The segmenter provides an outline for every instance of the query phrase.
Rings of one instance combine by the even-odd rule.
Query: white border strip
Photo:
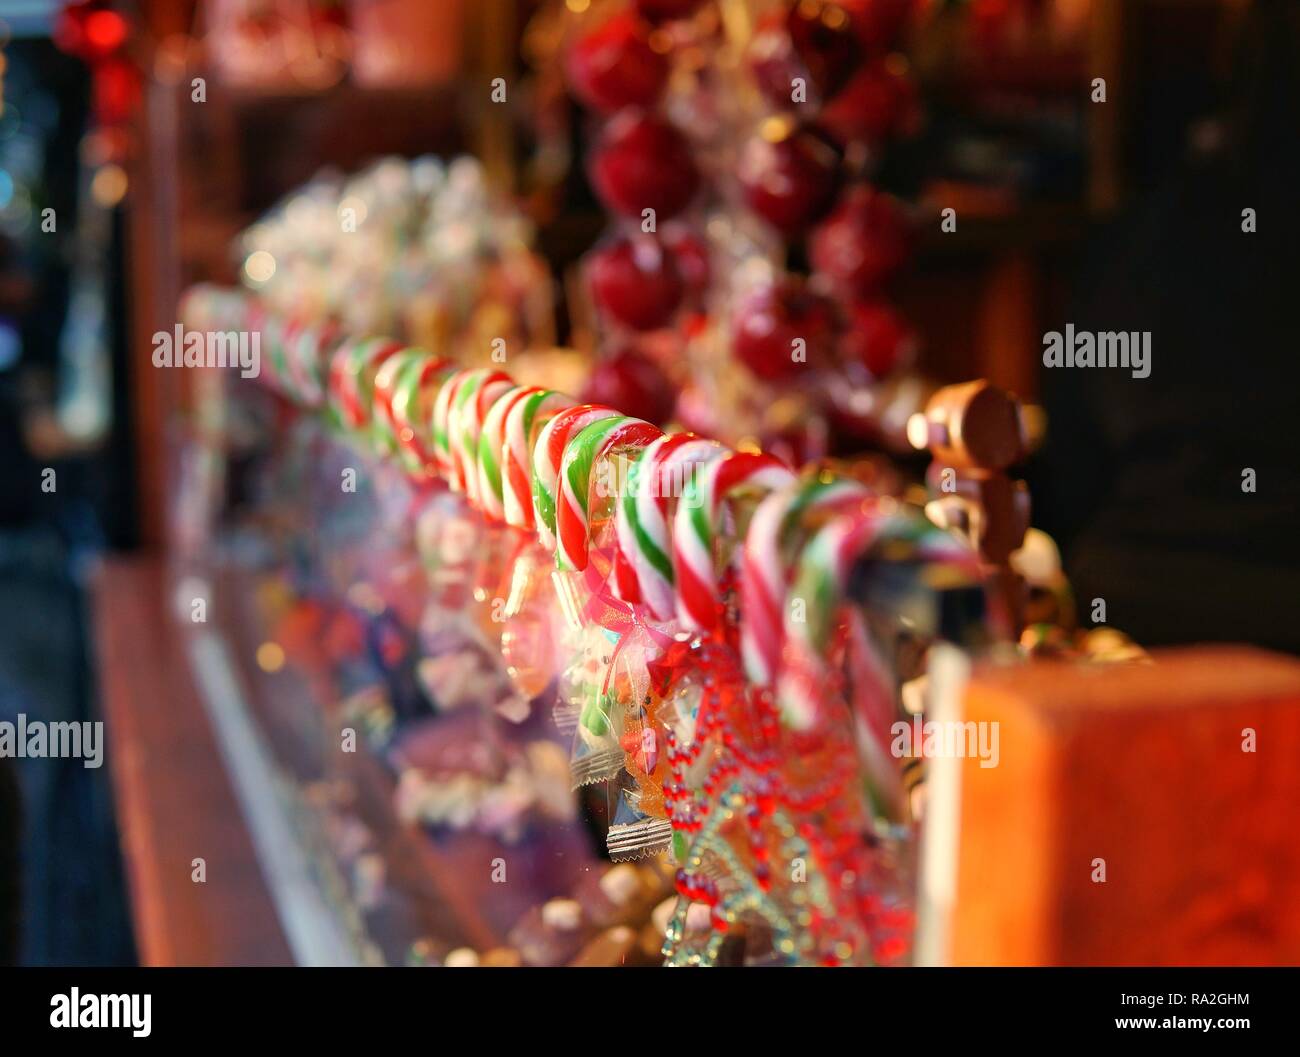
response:
[[[955,908],[959,854],[961,779],[962,760],[957,754],[941,755],[927,760],[926,803],[921,841],[917,930],[914,946],[914,964],[920,966],[945,966],[950,964],[950,929]],[[951,644],[940,642],[931,647],[929,657],[929,707],[926,718],[945,725],[963,721],[964,693],[972,671],[969,657]]]
[[[356,966],[362,964],[352,943],[323,898],[275,785],[275,768],[255,729],[224,640],[213,631],[194,631],[187,643],[195,676],[226,769],[236,793],[264,877],[296,964],[303,966]]]

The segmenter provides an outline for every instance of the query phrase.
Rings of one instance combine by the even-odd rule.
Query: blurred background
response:
[[[854,0],[855,44],[814,36],[796,54],[828,99],[817,133],[911,221],[905,261],[854,318],[870,347],[833,353],[855,402],[814,394],[769,414],[749,406],[774,380],[754,360],[698,394],[672,371],[692,355],[667,339],[610,327],[581,278],[616,233],[591,176],[603,94],[636,91],[575,70],[571,42],[626,5],[575,0],[172,0],[70,3],[4,0],[0,19],[0,718],[99,719],[104,685],[134,686],[139,662],[103,645],[104,557],[129,554],[137,578],[110,581],[119,592],[158,576],[187,530],[187,444],[202,427],[202,383],[190,372],[153,369],[150,336],[175,327],[180,296],[194,282],[249,283],[259,223],[314,179],[339,180],[385,158],[476,156],[485,185],[527,224],[538,268],[525,341],[627,410],[780,446],[794,459],[874,453],[916,470],[898,420],[935,385],[986,377],[1030,407],[1037,448],[1025,468],[1037,525],[1055,537],[1078,599],[1106,598],[1113,621],[1144,646],[1230,640],[1300,653],[1300,571],[1295,560],[1297,374],[1292,309],[1299,219],[1291,201],[1300,171],[1300,4],[1273,0]],[[134,826],[109,788],[114,756],[102,771],[72,761],[0,760],[2,955],[22,963],[124,964],[137,957],[120,848]],[[688,3],[691,34],[659,22],[651,47],[674,58],[673,122],[687,130],[723,205],[738,196],[769,223],[783,208],[715,178],[746,155],[741,128],[759,106],[719,55],[788,17],[781,3]],[[1066,325],[1153,332],[1153,374],[1042,370],[1043,334]],[[744,220],[707,231],[712,266],[739,276],[744,255],[774,260],[815,297],[823,269],[815,243]],[[791,165],[801,189],[818,177],[797,152],[758,164]],[[132,636],[151,636],[158,608],[140,608]],[[165,673],[138,694],[181,695]],[[802,293],[777,302],[777,319],[802,311]],[[1237,488],[1243,467],[1257,470],[1258,493]],[[1258,230],[1243,238],[1243,209],[1254,209]]]

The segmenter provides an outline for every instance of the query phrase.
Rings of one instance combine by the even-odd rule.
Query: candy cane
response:
[[[397,428],[393,419],[392,402],[399,372],[422,354],[418,349],[405,348],[386,359],[375,375],[372,398],[373,404],[371,417],[378,446],[383,453],[390,454],[399,451]]]
[[[682,498],[673,494],[678,477],[689,482],[698,467],[719,450],[718,443],[686,433],[661,437],[646,448],[631,468],[627,492],[617,504],[616,519],[620,551],[627,559],[633,576],[629,585],[619,580],[620,592],[627,602],[641,601],[657,620],[670,620],[675,614],[674,574],[667,512],[670,498]]]
[[[524,529],[532,529],[535,523],[532,492],[534,446],[543,427],[557,413],[574,405],[574,401],[565,395],[552,390],[539,389],[515,404],[506,417],[505,434],[502,452],[503,502],[505,520],[510,525]]]
[[[453,458],[453,475],[449,482],[454,489],[465,492],[470,501],[477,504],[478,481],[477,462],[478,441],[484,419],[492,404],[516,386],[513,380],[503,372],[487,367],[470,372],[458,389],[451,407],[449,419],[449,445]]]
[[[800,553],[792,592],[800,597],[817,600],[818,605],[809,607],[802,622],[786,619],[787,634],[819,654],[824,653],[832,632],[837,608],[842,602],[852,566],[870,551],[888,548],[888,562],[919,562],[948,565],[973,583],[981,578],[978,555],[957,536],[936,526],[918,512],[914,513],[887,497],[874,505],[861,508],[824,526]]]
[[[792,729],[807,730],[814,726],[825,673],[824,652],[827,646],[834,617],[843,596],[844,583],[855,560],[889,529],[886,524],[890,519],[875,507],[833,520],[816,533],[800,554],[789,597],[803,599],[805,604],[799,620],[794,619],[792,606],[787,610],[784,631],[790,659],[778,678],[778,699],[784,720]],[[885,684],[883,666],[878,657],[872,657],[870,667],[872,676]]]
[[[453,403],[462,384],[474,372],[470,369],[462,369],[453,372],[445,378],[435,398],[432,419],[432,449],[438,473],[445,479],[450,481],[454,473],[450,440],[450,418]]]
[[[854,566],[869,552],[888,549],[888,561],[941,563],[958,568],[973,582],[979,579],[979,563],[971,548],[916,514],[908,514],[890,498],[827,523],[800,553],[790,595],[808,602],[800,620],[795,620],[792,607],[786,617],[787,660],[779,676],[777,698],[784,723],[793,730],[807,731],[819,725],[829,674],[826,653]],[[900,819],[905,816],[905,794],[900,763],[893,758],[889,744],[888,718],[896,714],[894,678],[860,621],[850,621],[855,725],[863,770],[877,804],[889,818]]]
[[[766,454],[725,452],[715,457],[697,471],[675,513],[673,537],[673,564],[678,597],[678,618],[688,629],[704,632],[712,631],[721,620],[719,581],[714,558],[714,543],[724,500],[734,492],[749,488],[760,488],[770,491],[788,486],[796,480],[795,473],[775,458]]]
[[[477,497],[480,509],[490,519],[500,521],[505,519],[502,466],[506,422],[513,409],[529,397],[546,391],[538,387],[524,387],[520,386],[508,391],[493,403],[484,419],[478,442],[475,471],[477,475]]]
[[[596,421],[618,416],[617,411],[601,405],[585,404],[561,411],[548,421],[540,434],[533,450],[533,496],[536,527],[539,540],[550,550],[556,550],[556,515],[561,467],[565,449],[570,437]]]
[[[369,338],[345,342],[336,350],[331,360],[330,387],[336,421],[344,427],[359,432],[365,430],[371,420],[374,377],[382,363],[390,356],[401,350],[402,344],[385,338]]]
[[[580,572],[587,567],[590,524],[590,494],[593,472],[600,458],[621,446],[645,446],[662,435],[662,431],[650,423],[626,416],[618,415],[589,424],[570,439],[564,450],[559,479],[559,491],[556,508],[556,551],[558,568]]]
[[[787,532],[803,514],[816,509],[843,508],[860,502],[870,493],[857,481],[815,479],[799,482],[767,497],[755,511],[747,532],[742,556],[741,593],[741,652],[746,671],[751,681],[760,686],[772,686],[780,669],[784,630],[784,607],[788,582],[788,571],[782,555],[782,546]]]
[[[451,361],[414,346],[392,356],[383,364],[375,378],[376,420],[387,427],[405,469],[415,477],[425,478],[433,471],[433,456],[426,443],[428,432],[431,428],[432,404],[438,391],[438,382],[451,368]]]
[[[318,372],[314,379],[306,363],[306,350],[299,348],[300,344],[312,342],[315,338],[312,329],[297,319],[287,321],[269,320],[263,332],[263,342],[268,348],[273,376],[283,393],[299,403],[308,406],[318,403],[321,395]]]
[[[289,375],[292,380],[295,397],[308,408],[318,408],[324,399],[323,368],[341,338],[341,332],[337,325],[328,322],[318,326],[299,326],[294,333],[285,335],[284,354]]]

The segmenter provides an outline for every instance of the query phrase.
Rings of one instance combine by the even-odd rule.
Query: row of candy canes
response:
[[[813,623],[785,619],[789,575],[779,555],[791,524],[814,510],[847,510],[867,499],[867,491],[853,481],[817,478],[800,484],[791,470],[768,455],[732,452],[690,435],[666,436],[650,424],[537,387],[517,387],[504,372],[488,369],[459,370],[446,358],[380,338],[343,339],[333,327],[283,323],[265,315],[254,298],[206,289],[212,316],[239,314],[244,325],[260,327],[270,343],[273,385],[308,408],[324,405],[333,422],[352,433],[365,433],[382,453],[396,454],[413,477],[441,476],[493,519],[536,532],[564,569],[585,569],[592,473],[597,460],[619,446],[641,453],[617,511],[620,595],[629,602],[641,602],[657,621],[677,618],[684,629],[700,633],[717,632],[722,617],[716,535],[728,497],[744,489],[773,492],[755,514],[745,539],[741,561],[741,650],[747,675],[759,687],[773,684],[788,634],[826,625],[826,607],[813,610]],[[669,531],[670,475],[685,468],[677,480],[680,496]]]
[[[768,455],[731,451],[690,434],[666,435],[651,424],[541,388],[517,386],[502,370],[458,367],[444,357],[389,340],[345,338],[329,326],[286,325],[265,316],[254,300],[209,293],[205,325],[234,329],[259,326],[270,345],[270,383],[290,399],[325,411],[335,425],[379,454],[394,456],[417,481],[443,479],[490,519],[536,533],[564,571],[583,572],[589,561],[593,490],[598,465],[615,450],[630,454],[633,469],[614,501],[614,570],[617,595],[640,609],[644,619],[683,631],[674,647],[696,651],[689,662],[709,692],[687,738],[668,728],[664,804],[674,831],[682,836],[684,904],[704,896],[719,931],[747,910],[765,907],[768,924],[789,922],[789,906],[760,897],[772,884],[772,849],[784,857],[796,835],[824,878],[861,871],[861,830],[869,821],[858,806],[854,782],[864,776],[875,804],[892,820],[901,816],[897,760],[891,759],[880,723],[848,723],[825,706],[836,685],[827,654],[852,563],[884,542],[903,546],[907,560],[969,564],[969,553],[952,537],[852,481],[826,475],[800,476]],[[854,926],[863,909],[838,884],[818,884],[794,893],[793,905],[812,897],[811,918],[819,924],[812,945],[796,944],[800,957],[830,958],[868,942]],[[717,817],[743,805],[748,819],[750,878],[712,881],[701,872],[704,862],[736,858],[718,853]],[[895,693],[885,662],[870,651],[854,670],[877,711],[894,709]],[[729,501],[743,493],[766,493],[740,536],[728,531]],[[740,616],[731,621],[724,606],[729,566],[738,567]],[[718,560],[722,536],[735,545],[730,562]]]
[[[324,407],[331,420],[352,434],[365,433],[382,454],[396,455],[415,477],[443,477],[494,520],[536,530],[544,544],[572,569],[585,568],[584,532],[595,463],[615,448],[627,447],[642,455],[632,469],[618,514],[620,546],[631,561],[630,602],[643,601],[657,620],[678,619],[684,629],[703,633],[715,630],[722,618],[716,550],[727,500],[744,491],[776,493],[756,516],[743,551],[746,671],[758,683],[767,684],[779,660],[784,596],[775,553],[787,522],[810,510],[848,505],[868,495],[855,481],[818,478],[791,492],[796,473],[770,455],[730,450],[688,434],[667,436],[648,424],[545,388],[516,386],[504,371],[483,368],[462,370],[445,357],[383,338],[345,338],[333,325],[284,322],[264,312],[256,299],[235,291],[195,287],[188,311],[213,324],[257,328],[270,348],[271,384],[295,402],[310,408]],[[566,532],[568,544],[560,544],[556,529]],[[669,515],[673,493],[681,500]]]

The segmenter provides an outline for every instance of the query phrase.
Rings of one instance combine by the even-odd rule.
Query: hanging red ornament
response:
[[[652,48],[646,26],[631,13],[623,13],[612,18],[572,43],[566,55],[566,71],[570,85],[578,99],[592,109],[605,113],[612,113],[629,106],[648,108],[655,105],[668,78],[668,63],[666,57]]]
[[[683,298],[685,289],[674,255],[652,234],[629,237],[621,237],[592,251],[587,261],[587,270],[593,298],[599,310],[621,323],[635,330],[648,330],[668,326]]]
[[[788,129],[779,124],[752,138],[742,151],[737,172],[746,204],[757,214],[784,234],[793,235],[820,217],[831,204],[836,189],[841,158],[838,151],[818,132],[805,128]]]
[[[641,218],[645,209],[653,210],[657,220],[662,221],[680,212],[690,203],[698,187],[699,177],[688,143],[673,126],[659,119],[631,110],[620,113],[611,121],[601,142],[592,154],[590,176],[597,193],[607,207],[625,215]]]
[[[810,256],[814,268],[857,296],[868,297],[904,263],[910,249],[910,233],[901,209],[893,198],[866,185],[857,185],[845,194],[836,208],[811,234],[809,242]]]

